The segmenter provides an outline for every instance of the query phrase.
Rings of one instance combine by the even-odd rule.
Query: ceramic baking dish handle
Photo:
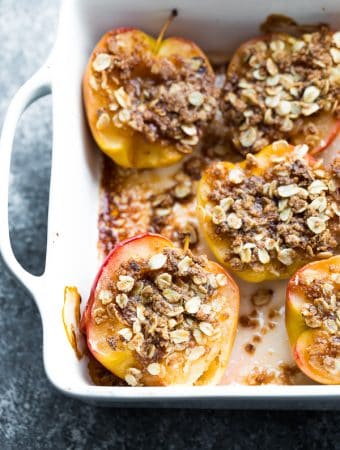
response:
[[[41,283],[41,276],[35,276],[26,271],[18,262],[13,252],[10,240],[8,217],[8,202],[10,169],[11,157],[13,145],[17,124],[22,114],[30,104],[41,97],[51,93],[50,68],[49,62],[42,66],[17,92],[10,103],[4,120],[2,132],[0,140],[0,178],[1,182],[0,195],[0,251],[5,262],[14,275],[23,283],[34,296],[37,292]]]

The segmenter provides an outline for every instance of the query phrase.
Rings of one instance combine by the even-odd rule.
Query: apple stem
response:
[[[190,243],[190,236],[186,235],[184,239],[183,250],[186,251],[189,249]]]
[[[168,28],[172,22],[174,18],[178,15],[178,13],[177,9],[173,9],[170,14],[163,26],[158,36],[155,47],[155,53],[157,54],[161,45],[162,42],[165,34]]]

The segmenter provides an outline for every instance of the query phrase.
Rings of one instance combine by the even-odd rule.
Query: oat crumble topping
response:
[[[210,169],[209,180],[210,185],[209,200],[206,208],[215,238],[225,240],[225,259],[233,269],[239,271],[249,269],[256,272],[261,272],[268,269],[273,275],[277,275],[288,266],[294,264],[298,258],[325,258],[331,256],[338,244],[336,236],[339,231],[339,210],[336,194],[336,184],[330,173],[317,162],[309,163],[300,155],[309,149],[305,146],[297,146],[293,152],[284,157],[272,156],[272,166],[261,176],[253,176],[248,164],[244,170],[237,167],[226,174],[223,166],[216,164]],[[255,162],[251,159],[251,167]]]
[[[308,145],[315,147],[320,141],[317,127],[313,123],[314,116],[322,111],[340,118],[340,32],[332,34],[326,27],[317,32],[305,34],[299,39],[283,34],[275,34],[266,40],[255,40],[241,49],[240,60],[235,71],[227,75],[221,106],[223,112],[229,138],[241,153],[257,152],[275,140],[284,139],[302,133],[305,137],[304,142]]]
[[[299,285],[303,291],[306,301],[301,310],[302,315],[307,326],[313,329],[320,331],[314,343],[306,349],[309,354],[310,361],[313,365],[325,367],[328,370],[335,373],[340,373],[340,266],[335,266],[331,268],[330,280],[317,278],[300,277],[299,281]]]
[[[111,282],[109,290],[102,290],[97,293],[102,305],[94,310],[95,321],[98,325],[115,317],[125,326],[107,340],[111,348],[127,347],[135,352],[139,366],[128,370],[125,380],[128,384],[134,386],[142,384],[142,375],[146,370],[149,375],[156,376],[164,372],[166,366],[180,363],[182,370],[187,371],[191,363],[209,352],[209,343],[220,338],[221,332],[221,323],[220,319],[222,306],[225,310],[224,300],[216,295],[219,287],[225,285],[228,279],[222,274],[213,275],[206,270],[207,261],[205,257],[194,257],[191,252],[166,247],[162,252],[147,259],[131,259],[119,269],[117,282]]]
[[[97,129],[104,130],[112,121],[117,128],[129,129],[143,134],[149,142],[160,141],[163,145],[174,144],[179,151],[185,153],[190,153],[197,144],[207,123],[211,120],[215,112],[217,103],[215,97],[214,76],[203,57],[182,58],[179,54],[166,57],[156,56],[141,36],[133,36],[131,31],[119,34],[112,35],[107,39],[106,50],[94,55],[92,61],[92,68],[90,80],[91,89],[108,100],[108,107],[98,110]]]

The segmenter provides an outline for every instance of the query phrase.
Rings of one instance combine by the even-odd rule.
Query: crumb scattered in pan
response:
[[[154,55],[146,38],[139,34],[133,36],[133,46],[130,32],[109,35],[105,44],[105,48],[93,55],[91,69],[90,86],[97,94],[107,98],[109,106],[98,110],[98,118],[96,126],[100,131],[107,128],[112,121],[117,128],[140,132],[150,142],[160,142],[165,145],[174,143],[180,152],[189,153],[196,147],[206,125],[214,116],[217,104],[214,83],[214,76],[205,59],[199,56],[184,58],[177,54],[164,57]]]
[[[256,347],[251,343],[247,343],[244,348],[246,352],[250,354],[254,354],[256,350]]]
[[[257,310],[252,310],[252,312],[250,314],[246,315],[241,315],[239,319],[239,322],[242,327],[247,328],[256,328],[258,327],[260,323]]]
[[[246,384],[254,386],[270,384],[279,384],[290,385],[295,384],[295,380],[296,376],[300,374],[300,370],[298,368],[295,364],[289,364],[281,363],[277,369],[264,367],[254,367],[250,372],[245,378],[245,382]]]

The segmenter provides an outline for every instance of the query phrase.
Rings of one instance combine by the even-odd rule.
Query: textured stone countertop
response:
[[[24,288],[17,284],[0,259],[0,449],[129,449],[164,449],[219,449],[256,449],[335,449],[340,441],[340,413],[330,412],[233,411],[109,409],[96,408],[62,396],[49,384],[44,372],[42,360],[42,334],[40,318],[36,306]],[[38,274],[43,271],[46,235],[46,223],[51,143],[51,98],[47,97],[34,104],[24,115],[17,133],[12,168],[10,207],[10,224],[14,249],[18,259],[26,269]],[[21,84],[32,75],[47,56],[54,40],[59,4],[58,0],[0,0],[0,127],[10,99]]]

